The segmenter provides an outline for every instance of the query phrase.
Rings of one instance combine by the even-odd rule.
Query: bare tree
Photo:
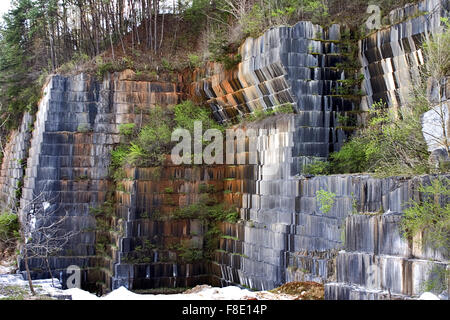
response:
[[[253,0],[224,0],[223,2],[227,5],[217,8],[222,11],[226,12],[232,15],[237,21],[241,21],[247,14],[250,10],[252,6],[255,1]]]
[[[55,208],[56,197],[49,197],[47,192],[43,191],[26,204],[21,210],[20,223],[20,234],[22,239],[21,248],[21,254],[24,260],[28,281],[32,294],[35,294],[31,279],[31,274],[29,266],[29,261],[34,258],[41,259],[45,261],[47,269],[51,277],[53,286],[53,277],[50,266],[49,258],[56,255],[62,251],[72,238],[78,234],[78,231],[65,229],[65,224],[68,217],[68,212],[60,210],[57,204]]]
[[[5,152],[5,151],[3,147],[3,141],[4,137],[6,138],[4,134],[3,133],[4,128],[10,117],[10,115],[7,115],[6,119],[0,125],[0,151],[3,155]]]
[[[450,38],[450,25],[446,21],[446,29],[440,30],[434,34],[427,37],[424,43],[423,50],[425,58],[425,62],[422,70],[423,78],[427,79],[428,84],[428,88],[426,96],[429,105],[430,111],[427,113],[428,117],[426,125],[423,130],[424,136],[428,141],[442,149],[448,158],[450,152],[449,117],[449,103],[445,96],[449,94],[445,92],[448,84],[448,80],[450,76],[450,48],[449,44]]]

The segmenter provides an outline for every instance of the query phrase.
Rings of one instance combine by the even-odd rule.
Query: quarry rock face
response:
[[[375,198],[365,200],[373,206],[368,212],[366,206],[360,207],[364,202],[357,204],[358,209],[346,218],[345,226],[344,247],[338,254],[336,260],[336,280],[325,285],[325,299],[406,299],[412,296],[419,296],[423,291],[427,281],[444,273],[448,267],[449,251],[444,248],[435,249],[421,243],[418,239],[408,240],[402,235],[399,227],[403,211],[411,199],[418,200],[422,195],[416,190],[420,184],[429,184],[431,179],[436,179],[436,176],[424,176],[406,180],[397,178],[373,179],[373,187],[378,188]],[[441,176],[442,179],[449,179],[449,176]],[[440,201],[448,201],[444,198]]]
[[[229,71],[213,62],[192,72],[189,83],[173,82],[137,81],[131,71],[109,75],[101,81],[87,74],[68,77],[56,75],[49,77],[34,121],[27,113],[20,128],[12,134],[5,151],[0,178],[0,200],[5,206],[20,202],[20,215],[23,220],[33,214],[28,208],[37,195],[44,195],[55,215],[69,215],[64,228],[79,231],[60,255],[49,258],[53,275],[65,282],[69,265],[82,267],[82,286],[93,291],[98,290],[99,282],[105,291],[123,286],[129,289],[188,287],[199,284],[228,285],[238,284],[261,290],[271,289],[289,281],[310,280],[325,283],[325,298],[330,299],[405,299],[420,295],[423,283],[436,273],[448,268],[448,252],[417,245],[400,234],[399,223],[407,202],[421,197],[418,186],[437,176],[376,178],[366,175],[304,176],[303,169],[306,164],[327,158],[330,152],[338,150],[347,136],[338,119],[338,115],[347,115],[361,108],[355,100],[336,93],[346,74],[335,67],[342,59],[339,47],[341,28],[335,25],[325,30],[309,22],[300,22],[294,26],[272,28],[256,39],[247,39],[239,50],[243,61]],[[235,162],[221,165],[174,165],[168,161],[161,167],[125,168],[123,179],[110,178],[110,151],[120,143],[119,125],[129,123],[142,124],[151,120],[147,112],[157,105],[165,107],[177,104],[186,98],[209,104],[218,123],[228,124],[239,117],[259,109],[270,110],[281,105],[292,105],[295,113],[275,115],[253,123],[243,122],[234,128],[255,132],[256,163],[248,163],[250,144],[245,136],[235,139]],[[440,17],[447,15],[448,1],[429,0],[391,12],[392,26],[377,32],[359,42],[365,93],[361,106],[362,111],[381,98],[394,109],[404,103],[402,99],[423,60],[419,46],[421,34],[438,26]],[[172,218],[178,208],[206,200],[216,203],[234,204],[238,208],[240,220],[236,223],[222,221],[213,226],[198,218]],[[42,259],[34,259],[29,263],[35,277],[49,277]],[[319,192],[325,192],[334,199],[330,209],[325,211],[317,196]],[[207,247],[212,251],[212,258],[195,259],[195,253]],[[417,15],[418,10],[430,13]]]
[[[419,77],[418,67],[423,64],[424,60],[421,44],[425,37],[425,33],[437,31],[441,25],[441,17],[447,16],[450,6],[448,0],[428,0],[413,4],[394,10],[390,14],[391,26],[383,29],[372,34],[360,41],[360,57],[362,64],[362,71],[364,75],[363,88],[366,94],[362,101],[361,109],[366,110],[374,103],[382,100],[387,106],[396,108],[408,102],[411,87]]]
[[[19,128],[10,134],[9,140],[5,147],[2,162],[0,174],[0,201],[3,210],[9,210],[18,205],[17,201],[21,194],[24,174],[24,169],[26,166],[26,160],[28,156],[28,151],[30,144],[32,126],[33,118],[29,113],[25,113]]]
[[[81,232],[69,244],[62,255],[50,259],[51,268],[58,274],[71,265],[76,265],[82,268],[107,267],[103,258],[96,255],[96,219],[91,213],[91,207],[96,207],[105,202],[110,183],[109,174],[110,152],[120,141],[119,124],[137,122],[146,117],[144,111],[156,105],[176,104],[180,98],[175,84],[131,81],[126,72],[119,75],[113,75],[101,82],[86,74],[70,77],[52,76],[46,86],[36,115],[27,164],[21,200],[21,219],[30,215],[30,205],[39,197],[50,203],[50,209],[57,215],[69,215],[65,222],[66,228]],[[38,270],[43,267],[42,259],[35,259],[29,267]]]
[[[344,141],[346,134],[337,124],[338,115],[345,115],[359,107],[350,98],[337,94],[339,81],[344,79],[344,72],[335,68],[342,60],[338,43],[341,37],[340,26],[335,24],[326,30],[309,22],[299,22],[293,26],[272,28],[256,39],[248,38],[238,50],[243,60],[236,67],[228,71],[220,64],[210,63],[205,68],[194,73],[194,81],[191,87],[191,94],[203,97],[210,106],[216,119],[223,124],[257,110],[271,111],[280,106],[291,105],[298,115],[296,125],[302,128],[298,135],[300,151],[305,158],[318,158],[325,159],[330,151],[337,150]]]
[[[423,114],[422,121],[422,131],[428,147],[428,151],[431,152],[431,156],[436,164],[438,166],[441,161],[449,161],[448,152],[450,137],[449,133],[450,125],[450,121],[449,102],[445,101],[438,105],[437,105],[431,110]]]
[[[171,219],[171,215],[179,207],[198,203],[202,195],[217,202],[223,202],[223,183],[225,167],[221,166],[202,167],[198,166],[175,166],[169,164],[163,167],[130,169],[126,171],[126,178],[120,182],[121,188],[115,191],[116,205],[116,215],[124,221],[124,229],[119,242],[117,261],[114,267],[113,288],[123,286],[134,289],[190,287],[206,283],[214,283],[220,286],[220,280],[211,273],[211,265],[193,257],[183,257],[183,248],[190,250],[202,249],[205,236],[208,226],[206,222],[200,219]]]
[[[446,78],[444,83],[439,86],[437,85],[436,81],[429,81],[428,90],[428,94],[429,100],[433,102],[434,106],[433,109],[423,114],[422,119],[422,131],[430,153],[432,161],[438,166],[440,162],[450,161],[448,157],[450,137],[449,131],[450,127],[450,117],[449,106],[450,92],[449,79]]]
[[[449,251],[443,250],[433,250],[429,248],[418,247],[415,241],[406,241],[398,231],[401,218],[401,213],[409,199],[418,198],[417,191],[413,191],[415,183],[413,179],[395,186],[395,198],[387,201],[383,200],[381,215],[350,215],[346,220],[344,250],[340,251],[336,260],[336,281],[325,285],[325,299],[404,299],[411,296],[418,296],[426,283],[448,268]],[[440,18],[448,15],[449,1],[429,0],[395,10],[390,13],[391,26],[375,33],[360,41],[359,45],[364,77],[363,85],[366,95],[361,102],[361,109],[366,109],[375,102],[382,101],[390,108],[399,108],[408,102],[409,93],[419,75],[419,68],[423,63],[423,54],[420,46],[427,32],[438,32],[441,24]],[[429,111],[422,117],[424,137],[432,155],[442,148],[430,134],[442,141],[442,119],[437,114],[443,116],[444,127],[448,126],[448,115],[446,111],[446,95],[445,90],[440,100],[439,112]],[[421,177],[419,183],[427,181],[431,177]],[[429,90],[432,98],[434,90]]]
[[[425,62],[421,45],[429,33],[439,32],[442,28],[441,17],[447,17],[450,9],[450,2],[446,0],[428,0],[413,4],[392,11],[389,16],[392,26],[373,33],[359,42],[360,54],[362,65],[362,71],[364,75],[363,88],[366,94],[361,101],[361,110],[367,110],[374,103],[381,102],[392,108],[399,108],[408,103],[411,96],[411,91],[414,87],[419,85],[418,81],[420,77],[419,67]],[[442,140],[449,139],[448,130],[450,125],[448,111],[448,100],[449,92],[447,83],[443,83],[439,87],[429,79],[427,93],[430,101],[436,104],[436,108],[425,113],[422,120],[423,134],[428,146],[428,150],[433,154],[432,162],[439,162],[438,158],[445,161],[449,154],[442,156],[439,149],[443,149]]]

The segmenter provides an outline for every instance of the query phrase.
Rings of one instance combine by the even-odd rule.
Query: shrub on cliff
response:
[[[174,144],[171,140],[173,130],[177,128],[182,128],[188,130],[194,137],[194,124],[196,120],[201,122],[203,131],[214,128],[222,131],[225,128],[220,125],[211,117],[211,109],[199,106],[188,100],[176,105],[172,108],[168,107],[164,108],[158,106],[149,111],[148,115],[149,121],[139,129],[136,124],[123,124],[118,128],[123,138],[123,142],[111,152],[111,166],[115,171],[127,165],[132,166],[157,166],[161,165]],[[122,176],[113,174],[113,176]]]
[[[13,213],[4,212],[0,214],[0,244],[6,247],[12,245],[19,237],[19,225],[18,216]]]
[[[209,6],[203,1],[194,1],[195,7],[199,8],[199,3],[203,4],[202,11],[210,11],[205,14],[209,19],[209,25],[207,31],[208,54],[211,60],[223,63],[227,70],[231,69],[240,62],[241,58],[237,53],[237,49],[246,37],[258,37],[266,30],[275,26],[288,25],[292,25],[301,20],[311,20],[313,23],[328,24],[329,13],[328,2],[320,0],[264,0],[260,1],[248,0],[222,0],[214,2],[214,5]],[[192,15],[188,14],[189,19],[192,19]],[[188,10],[187,13],[192,13],[192,10]]]
[[[420,76],[415,78],[409,96],[404,98],[408,102],[398,108],[389,108],[381,101],[373,104],[368,113],[368,120],[365,126],[341,148],[339,152],[331,154],[330,159],[331,173],[374,172],[382,176],[429,173],[431,169],[429,161],[429,154],[423,134],[430,135],[432,140],[448,151],[450,147],[450,141],[445,138],[447,126],[444,106],[441,95],[450,71],[450,25],[445,18],[443,22],[446,26],[442,33],[432,35],[424,42],[423,47],[425,62],[420,71]],[[434,132],[429,133],[423,132],[421,116],[430,109],[437,113],[440,120],[437,126],[441,128],[441,133],[438,137]],[[427,84],[432,82],[438,97],[431,97],[428,92]],[[446,167],[441,167],[440,171],[445,171]]]
[[[430,108],[436,116],[434,122],[437,130],[428,127],[430,125],[424,126],[424,134],[428,140],[436,144],[445,152],[447,157],[450,156],[450,142],[448,130],[448,103],[444,102],[445,98],[443,95],[447,90],[447,97],[449,93],[448,84],[450,76],[450,23],[448,18],[441,18],[442,22],[446,28],[443,32],[433,34],[424,42],[423,49],[424,55],[426,59],[425,63],[422,68],[422,76],[427,82],[427,87],[426,94],[424,94],[423,99],[428,101]]]
[[[326,175],[330,173],[330,162],[326,161],[318,161],[308,164],[303,167],[303,173],[307,174],[318,175]]]
[[[316,196],[316,198],[319,205],[320,203],[320,208],[319,208],[322,213],[326,214],[331,210],[334,205],[336,196],[336,194],[330,191],[326,191],[326,190],[321,189],[317,191]]]
[[[404,215],[400,226],[405,238],[412,239],[421,234],[420,244],[426,244],[436,248],[443,248],[448,251],[450,247],[450,183],[448,179],[442,178],[438,178],[431,181],[430,185],[421,184],[417,190],[422,193],[421,199],[416,200],[412,200],[405,205],[409,206],[404,210]]]
[[[363,172],[367,170],[368,164],[368,159],[373,148],[369,148],[369,142],[367,138],[363,135],[355,135],[352,139],[342,146],[339,152],[331,153],[331,164],[327,167],[331,167],[333,172],[340,173],[340,172],[345,173]]]
[[[332,173],[342,173],[373,172],[381,176],[412,174],[422,174],[428,172],[428,159],[429,153],[422,132],[420,117],[427,109],[427,104],[419,98],[414,98],[410,103],[397,110],[387,108],[385,104],[380,101],[372,106],[369,111],[367,124],[341,148],[341,150],[330,155]]]
[[[175,128],[179,128],[186,129],[193,135],[194,131],[194,121],[201,121],[203,130],[206,130],[214,128],[222,131],[224,127],[220,125],[212,118],[210,109],[199,106],[189,100],[186,100],[179,104],[174,107],[174,114]]]
[[[240,116],[237,117],[237,121],[240,122],[252,123],[261,121],[269,117],[277,115],[294,113],[294,107],[292,103],[283,103],[285,104],[276,105],[269,109],[265,110],[260,107],[256,108],[250,113],[244,115],[244,117]]]
[[[235,223],[239,220],[239,215],[235,207],[228,207],[222,203],[218,204],[214,204],[208,203],[204,200],[198,203],[183,207],[178,208],[174,213],[173,216],[174,219],[200,219],[206,221],[225,222]]]
[[[127,163],[133,166],[159,165],[164,159],[165,155],[170,151],[171,141],[171,134],[173,127],[173,123],[172,119],[173,115],[171,111],[161,107],[157,107],[150,111],[149,117],[150,119],[149,123],[142,127],[135,138],[130,144],[128,151],[130,151],[126,158]]]
[[[367,124],[362,128],[343,145],[339,151],[331,154],[328,162],[318,162],[305,166],[305,173],[318,174],[331,174],[352,173],[371,172],[381,176],[413,174],[423,174],[429,171],[427,146],[422,133],[421,116],[427,109],[427,103],[416,97],[413,102],[395,111],[387,108],[381,101],[373,105],[369,111]]]
[[[119,125],[119,133],[124,136],[129,137],[133,135],[135,131],[136,128],[136,124],[132,123],[128,123],[130,124],[125,124]]]

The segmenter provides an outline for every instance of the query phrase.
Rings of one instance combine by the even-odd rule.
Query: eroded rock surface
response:
[[[130,289],[197,285],[203,283],[218,285],[239,284],[266,291],[289,281],[332,282],[325,285],[325,297],[331,299],[358,299],[405,298],[418,295],[431,267],[444,268],[448,265],[448,253],[424,248],[417,248],[403,239],[398,232],[398,223],[405,203],[418,195],[417,184],[432,177],[376,179],[367,175],[302,176],[303,167],[314,160],[326,158],[344,142],[346,134],[337,122],[338,116],[359,109],[354,101],[334,92],[346,75],[334,68],[341,59],[339,49],[340,27],[335,25],[326,31],[306,21],[293,26],[273,28],[257,39],[248,39],[240,49],[243,62],[229,72],[215,63],[193,72],[192,83],[176,83],[135,81],[131,71],[110,75],[101,82],[85,74],[72,77],[52,76],[44,90],[31,137],[29,133],[30,118],[26,115],[21,128],[11,136],[2,165],[0,196],[5,205],[20,201],[22,218],[31,213],[26,207],[35,196],[44,193],[56,215],[70,214],[65,228],[81,231],[61,255],[50,259],[51,268],[64,283],[67,265],[77,265],[83,269],[82,281],[85,288],[95,290],[98,282],[110,290],[124,285]],[[219,122],[228,123],[237,117],[260,108],[266,111],[283,104],[292,104],[296,113],[271,117],[257,123],[240,125],[244,131],[256,129],[257,164],[241,163],[237,159],[248,159],[248,147],[236,155],[236,164],[212,166],[175,166],[168,164],[159,168],[132,168],[126,170],[126,178],[110,190],[113,182],[109,178],[110,152],[120,141],[119,124],[149,122],[147,111],[156,105],[174,105],[187,96],[209,104]],[[366,95],[362,109],[381,98],[394,108],[404,103],[403,97],[423,59],[418,45],[422,34],[436,27],[440,16],[447,14],[448,1],[427,0],[418,5],[392,12],[392,19],[405,20],[360,41]],[[217,201],[238,205],[241,221],[237,223],[222,222],[217,226],[221,234],[212,261],[182,262],[176,244],[185,241],[198,250],[204,245],[208,228],[198,219],[167,219],[176,208],[197,202],[204,195]],[[113,213],[106,230],[98,231],[99,223],[89,208],[97,208],[113,197]],[[330,212],[323,212],[316,196],[319,190],[335,193],[334,202]],[[36,259],[30,262],[35,277],[49,277],[41,260]],[[410,19],[420,10],[431,12]],[[101,241],[107,244],[103,251],[97,246]],[[22,162],[16,159],[27,159],[26,172]],[[438,4],[442,5],[438,11],[431,11]],[[205,191],[203,185],[214,187]]]

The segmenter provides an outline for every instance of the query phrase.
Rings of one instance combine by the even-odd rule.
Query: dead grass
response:
[[[324,285],[319,283],[313,282],[289,282],[277,288],[268,291],[275,294],[286,294],[290,295],[295,296],[300,300],[324,300]]]

